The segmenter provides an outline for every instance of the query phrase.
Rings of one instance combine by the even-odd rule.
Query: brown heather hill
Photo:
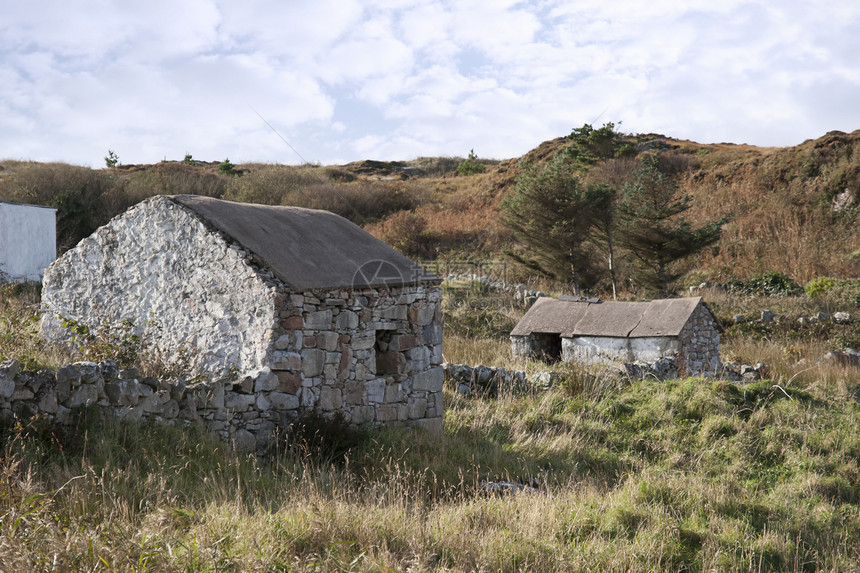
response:
[[[857,226],[860,213],[860,130],[849,134],[834,132],[791,148],[765,148],[724,143],[702,144],[652,134],[628,136],[640,159],[643,154],[659,152],[663,164],[674,173],[682,191],[692,197],[692,207],[685,217],[695,225],[731,212],[731,222],[725,226],[720,248],[707,251],[689,266],[699,278],[720,281],[733,276],[741,278],[768,271],[785,272],[802,285],[816,276],[860,278],[860,233]],[[406,237],[395,234],[392,222],[406,218],[398,214],[368,228],[401,248],[415,245],[429,252],[438,244],[450,245],[444,241],[455,230],[465,242],[459,253],[477,252],[489,257],[499,253],[512,238],[500,222],[499,201],[514,184],[522,162],[545,162],[569,143],[564,137],[542,143],[522,158],[509,160],[487,168],[484,174],[462,177],[449,174],[435,183],[438,199],[415,209],[411,216],[418,219],[419,237],[409,236],[407,224],[397,227]],[[636,159],[615,159],[593,167],[585,177],[608,182],[619,189],[638,164]],[[420,249],[413,249],[412,256],[420,254]]]
[[[467,176],[456,172],[462,157],[421,158],[398,162],[361,161],[339,166],[246,164],[226,168],[217,162],[164,161],[154,165],[129,165],[97,170],[64,164],[0,161],[0,199],[58,206],[59,210],[59,244],[63,251],[118,213],[151,195],[192,193],[265,204],[289,204],[331,210],[358,223],[408,256],[424,259],[504,259],[502,252],[512,246],[513,237],[501,221],[499,202],[516,183],[521,161],[544,162],[570,142],[564,137],[544,142],[521,158],[502,161],[479,160],[486,171]],[[636,158],[614,159],[592,167],[584,177],[622,187],[644,154],[660,153],[661,163],[675,175],[682,190],[692,197],[692,207],[685,216],[694,224],[731,212],[719,249],[710,250],[688,264],[696,279],[721,280],[733,275],[742,278],[765,271],[783,271],[802,284],[817,276],[860,277],[860,233],[857,229],[860,212],[860,130],[852,133],[833,132],[790,148],[767,148],[730,144],[702,144],[650,134],[624,136],[636,151]]]

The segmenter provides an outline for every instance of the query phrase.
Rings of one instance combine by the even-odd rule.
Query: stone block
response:
[[[177,402],[173,400],[169,400],[163,404],[162,416],[166,419],[174,419],[178,417],[179,411],[179,406]]]
[[[251,433],[243,429],[239,429],[234,434],[231,441],[233,448],[236,452],[245,453],[253,452],[256,448],[257,442],[256,437]]]
[[[304,318],[304,328],[316,330],[326,330],[332,328],[332,311],[327,309],[327,310],[316,311],[307,313]]]
[[[254,392],[271,391],[278,389],[279,385],[279,380],[277,375],[268,368],[265,368],[260,370],[256,377],[254,385]]]
[[[431,347],[430,365],[437,366],[442,364],[444,360],[443,355],[443,344],[437,344]]]
[[[126,368],[119,371],[118,377],[121,379],[139,379],[140,377],[139,370],[136,368]]]
[[[38,403],[39,411],[49,414],[57,413],[59,404],[58,403],[56,391],[50,389],[43,393]]]
[[[385,404],[377,407],[376,412],[376,420],[380,422],[391,422],[398,421],[398,409],[396,404]]]
[[[304,322],[301,316],[291,316],[281,321],[281,326],[286,330],[301,330],[304,326]]]
[[[17,401],[22,401],[31,400],[35,395],[30,389],[25,386],[20,387],[16,387],[15,391],[9,399],[14,402]]]
[[[99,362],[99,369],[102,377],[106,382],[114,380],[118,378],[120,371],[115,361],[110,359]]]
[[[430,350],[425,346],[420,346],[411,349],[406,353],[409,359],[406,366],[407,372],[421,371],[425,370],[429,365],[430,361]]]
[[[385,382],[385,378],[376,378],[365,382],[365,386],[369,403],[380,403],[384,401]]]
[[[272,408],[279,411],[288,410],[294,410],[298,408],[300,403],[299,401],[299,397],[294,393],[272,392],[267,396]]]
[[[8,399],[14,394],[15,390],[15,383],[14,378],[0,377],[0,397]]]
[[[357,406],[351,409],[351,422],[354,424],[361,424],[375,421],[376,409],[372,406]]]
[[[126,380],[118,379],[114,381],[105,383],[104,391],[110,403],[117,406],[133,406],[138,403],[139,395],[139,383],[135,380]]]
[[[411,419],[418,419],[424,417],[427,409],[428,401],[424,398],[415,398],[409,400],[408,409],[408,417]]]
[[[222,409],[225,405],[225,389],[223,383],[214,383],[214,384],[206,386],[207,397],[206,402],[209,408]]]
[[[97,363],[89,361],[75,362],[73,366],[77,367],[80,374],[80,379],[82,384],[90,383],[94,383],[101,378],[101,372]]]
[[[424,344],[429,345],[437,345],[442,343],[443,339],[443,335],[442,326],[439,324],[432,324],[425,326],[422,330],[422,337],[424,340]]]
[[[18,374],[20,370],[20,366],[18,360],[9,360],[0,364],[0,379],[4,378],[14,380]]]
[[[313,377],[318,376],[322,373],[325,362],[325,351],[318,349],[306,349],[302,351],[301,358],[302,365],[301,370],[305,377]]]
[[[431,435],[436,437],[440,437],[444,434],[443,417],[437,417],[433,418],[428,418],[416,420],[413,425],[427,432]]]
[[[384,399],[384,403],[391,403],[400,402],[403,398],[402,385],[399,383],[394,383],[390,384],[387,384],[385,388]]]
[[[343,406],[343,399],[341,390],[337,388],[333,388],[329,386],[323,386],[320,391],[319,406],[322,410],[329,411],[341,410]]]
[[[256,403],[256,397],[252,394],[242,394],[230,391],[225,393],[224,402],[224,407],[229,410],[241,412],[246,410]]]
[[[362,332],[352,336],[350,346],[355,350],[365,350],[374,348],[376,341],[376,337],[375,332]]]
[[[291,347],[292,341],[292,337],[288,334],[284,334],[279,337],[274,343],[274,350],[286,350]]]
[[[435,412],[437,416],[442,416],[444,409],[444,396],[443,392],[437,392],[430,394],[429,398],[434,401]]]
[[[302,369],[302,355],[294,352],[282,351],[275,351],[272,355],[272,362],[271,366],[272,370],[279,370],[296,371]]]
[[[336,319],[336,327],[340,330],[353,330],[358,327],[359,322],[359,318],[357,314],[349,310],[342,310],[338,315]]]
[[[305,348],[315,348],[317,345],[317,336],[308,334],[303,336],[303,342],[302,346]]]
[[[366,394],[366,386],[364,380],[349,380],[345,386],[345,393],[344,397],[347,404],[350,405],[362,405]]]
[[[67,408],[72,409],[97,403],[98,397],[98,393],[95,384],[84,384],[72,391],[68,399],[63,402],[63,406]]]
[[[328,381],[335,381],[337,377],[337,366],[333,364],[325,364],[323,370],[323,378]]]
[[[343,381],[347,379],[351,370],[353,354],[351,348],[345,347],[341,353],[340,361],[337,367],[337,373],[336,377],[338,381]]]
[[[244,376],[243,378],[233,383],[232,390],[236,392],[247,394],[253,393],[254,389],[254,379],[250,376]]]
[[[433,367],[429,369],[412,375],[412,387],[413,391],[418,391],[441,392],[443,385],[443,371],[441,367]]]
[[[62,383],[66,384],[71,388],[75,388],[81,384],[81,375],[79,369],[73,365],[68,365],[60,368],[56,371],[56,376],[58,384]]]
[[[302,383],[301,376],[299,373],[285,372],[276,372],[279,383],[277,390],[288,394],[296,394]]]
[[[256,395],[256,399],[255,403],[256,409],[262,412],[268,411],[272,408],[272,404],[265,394],[260,393]]]
[[[408,311],[406,305],[398,304],[380,310],[380,318],[389,321],[401,321],[406,320]]]
[[[405,351],[413,349],[417,346],[417,340],[415,336],[410,334],[396,334],[391,336],[391,339],[389,345],[389,350],[400,351]]]
[[[312,388],[302,387],[299,397],[303,408],[313,408],[316,404],[318,398],[316,394],[314,393]]]
[[[339,339],[339,333],[331,331],[325,331],[327,332],[322,332],[317,335],[317,347],[327,351],[333,351],[337,350]]]
[[[409,321],[411,324],[424,326],[434,322],[436,305],[432,303],[418,303],[409,307]]]

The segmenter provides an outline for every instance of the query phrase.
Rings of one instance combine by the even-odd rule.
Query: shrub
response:
[[[119,161],[117,154],[113,151],[109,149],[108,154],[105,158],[105,163],[107,168],[112,168],[116,167]]]
[[[829,277],[819,277],[807,283],[804,289],[807,297],[814,298],[831,290],[835,286],[835,281]]]
[[[479,159],[472,148],[466,160],[462,161],[458,166],[457,170],[460,175],[466,176],[485,172],[485,166],[477,161]]]
[[[804,292],[789,276],[784,273],[775,271],[770,271],[754,275],[745,281],[738,280],[730,281],[725,285],[729,291],[736,292],[768,296],[794,296],[802,294]]]
[[[227,158],[218,165],[218,169],[219,173],[228,174],[233,174],[234,172],[235,165],[230,162],[229,158]]]
[[[381,240],[394,248],[407,257],[416,258],[429,258],[433,255],[431,234],[426,231],[427,224],[425,218],[420,214],[410,211],[399,211],[389,217],[375,228],[373,233]]]

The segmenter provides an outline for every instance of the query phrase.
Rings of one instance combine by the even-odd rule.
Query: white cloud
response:
[[[860,51],[860,5],[846,0],[772,3],[761,0],[692,1],[586,0],[401,0],[300,2],[196,0],[178,4],[161,0],[139,5],[110,1],[48,0],[37,10],[19,0],[7,4],[0,25],[0,157],[27,157],[99,165],[109,146],[127,163],[180,157],[187,151],[206,159],[295,160],[295,156],[257,115],[255,110],[311,161],[393,158],[433,154],[463,154],[473,146],[481,156],[512,157],[586,122],[623,121],[622,128],[705,141],[740,141],[769,145],[791,145],[833,129],[860,129],[860,66],[855,55]]]

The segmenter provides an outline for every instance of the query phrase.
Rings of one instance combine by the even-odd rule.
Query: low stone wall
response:
[[[17,418],[26,420],[38,414],[58,423],[67,423],[75,410],[95,405],[120,419],[131,421],[149,420],[166,423],[202,426],[219,438],[232,443],[238,451],[252,451],[268,444],[276,428],[286,427],[298,417],[301,407],[299,397],[283,388],[278,376],[267,368],[238,380],[210,382],[187,385],[181,380],[166,381],[140,376],[136,369],[120,370],[112,360],[100,362],[79,362],[54,370],[23,371],[16,360],[0,363],[0,424],[10,424]],[[428,426],[426,420],[415,420],[416,424],[429,431],[441,433],[441,417],[437,428]]]

